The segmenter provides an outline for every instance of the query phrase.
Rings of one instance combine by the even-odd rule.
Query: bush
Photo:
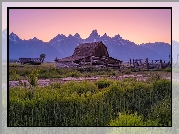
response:
[[[119,114],[119,117],[117,119],[113,120],[110,121],[109,126],[158,126],[158,122],[154,121],[156,122],[150,121],[152,120],[144,121],[142,117],[137,115],[137,113],[133,114],[129,114],[123,113],[125,114]]]
[[[171,72],[171,68],[166,68],[162,70],[166,71],[164,72]]]
[[[79,77],[81,75],[76,71],[72,72],[70,72],[66,74],[68,78],[69,77]]]
[[[61,86],[61,87],[63,91],[68,93],[70,94],[75,92],[79,94],[83,94],[84,93],[86,94],[88,92],[94,93],[98,92],[98,90],[95,84],[91,82],[87,81],[79,82],[81,83],[71,81],[69,82],[68,82]]]
[[[32,87],[33,87],[37,86],[38,82],[38,78],[39,72],[38,74],[39,70],[35,70],[31,72],[28,76],[29,83],[30,83]]]
[[[102,78],[104,79],[100,79],[94,83],[97,85],[98,89],[102,89],[110,86],[113,82],[113,81],[108,79]]]
[[[125,73],[126,74],[131,74],[131,71],[130,70],[126,70]]]

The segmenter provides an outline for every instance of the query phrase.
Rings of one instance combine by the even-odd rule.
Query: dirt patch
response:
[[[91,81],[95,81],[102,78],[108,78],[116,80],[123,80],[125,78],[136,78],[137,81],[147,81],[145,80],[149,77],[144,76],[139,74],[140,75],[128,75],[118,76],[102,77],[96,76],[98,77],[77,77],[79,78],[71,77],[62,78],[54,79],[39,79],[38,82],[38,86],[42,87],[47,86],[48,86],[52,83],[62,83],[62,84],[67,82],[70,81],[74,81],[78,82],[86,80]],[[18,81],[9,81],[9,87],[15,87],[24,85],[29,86],[30,86],[30,82],[29,84],[28,80],[22,80]],[[171,78],[172,77],[166,77],[166,79],[171,80]],[[174,81],[179,81],[179,77],[178,79],[175,79]],[[173,78],[172,80],[173,82]]]

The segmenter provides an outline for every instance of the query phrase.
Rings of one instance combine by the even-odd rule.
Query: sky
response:
[[[171,9],[9,9],[9,33],[13,32],[18,35],[22,39],[29,39],[35,37],[45,42],[47,42],[54,37],[59,34],[63,34],[67,36],[70,34],[74,35],[75,33],[79,33],[82,38],[84,39],[88,37],[92,31],[92,30],[96,29],[101,37],[106,32],[108,36],[113,37],[118,34],[124,39],[127,39],[138,44],[152,42],[162,42],[171,43]]]

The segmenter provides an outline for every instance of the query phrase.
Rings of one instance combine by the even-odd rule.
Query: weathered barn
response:
[[[111,57],[110,58],[107,49],[108,48],[104,45],[102,41],[98,42],[96,42],[80,44],[75,48],[73,55],[65,58],[59,59],[56,58],[55,60],[57,64],[57,66],[62,67],[73,67],[89,65],[104,66],[119,67],[119,63],[120,65],[122,62],[122,61],[115,59]]]

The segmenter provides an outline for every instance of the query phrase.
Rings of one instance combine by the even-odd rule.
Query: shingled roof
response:
[[[94,55],[95,51],[95,48],[101,43],[103,42],[91,42],[93,43],[88,43],[80,44],[76,47],[74,51],[73,56],[84,56],[85,55],[90,56]]]
[[[73,61],[77,60],[82,59],[85,57],[96,56],[109,56],[107,49],[107,48],[102,42],[102,41],[98,42],[86,43],[80,44],[76,47],[72,56],[67,57],[57,60],[60,61]]]

